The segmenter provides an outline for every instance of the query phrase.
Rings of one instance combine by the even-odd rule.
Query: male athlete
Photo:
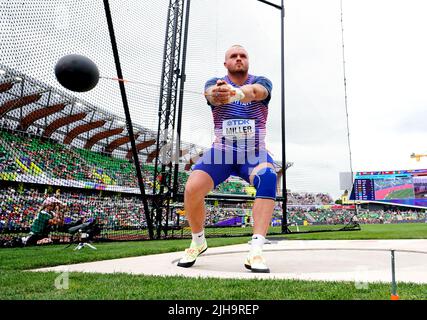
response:
[[[253,233],[250,252],[245,261],[244,266],[254,272],[261,272],[266,273],[270,271],[262,255],[262,249],[274,209],[276,194],[276,175],[272,159],[265,147],[266,123],[268,111],[268,104],[271,98],[272,82],[266,78],[249,74],[249,59],[247,51],[241,45],[234,45],[226,51],[224,65],[228,72],[225,77],[209,79],[205,86],[205,97],[212,110],[216,137],[211,149],[205,152],[195,165],[185,187],[184,204],[187,218],[192,231],[192,240],[190,248],[186,249],[183,257],[177,264],[181,267],[191,267],[199,255],[207,250],[207,244],[204,233],[205,212],[204,197],[213,189],[232,175],[241,177],[256,188],[256,199],[253,206]]]

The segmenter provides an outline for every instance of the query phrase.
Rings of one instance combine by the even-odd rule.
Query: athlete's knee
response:
[[[276,199],[276,190],[277,176],[274,169],[270,167],[266,167],[259,170],[255,175],[253,180],[253,184],[257,191],[256,194],[256,198]]]
[[[187,182],[186,187],[185,185],[184,195],[186,198],[190,198],[197,197],[198,193],[198,189],[197,184],[192,181],[193,182],[188,181],[190,182]]]
[[[184,197],[193,199],[204,198],[207,193],[212,189],[213,183],[211,178],[205,174],[201,173],[203,174],[198,174],[190,177],[186,184],[184,193]]]

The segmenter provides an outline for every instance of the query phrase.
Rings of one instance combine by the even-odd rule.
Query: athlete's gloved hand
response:
[[[228,86],[231,92],[230,96],[229,103],[236,101],[239,101],[245,98],[245,94],[243,92],[240,88],[236,88],[231,85],[231,84],[226,85]]]

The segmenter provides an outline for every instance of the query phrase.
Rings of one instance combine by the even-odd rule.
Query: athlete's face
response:
[[[249,60],[247,51],[244,48],[240,47],[233,47],[226,51],[224,65],[229,72],[232,73],[247,73],[249,68]]]

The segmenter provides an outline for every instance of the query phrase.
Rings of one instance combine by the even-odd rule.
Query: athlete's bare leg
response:
[[[206,172],[199,170],[194,170],[191,174],[186,184],[184,196],[184,205],[186,216],[192,232],[192,241],[189,249],[186,249],[185,253],[178,263],[178,266],[187,268],[192,266],[195,262],[198,256],[207,250],[207,244],[204,233],[205,215],[206,217],[205,208],[205,203],[204,199],[208,192],[213,189],[214,184],[212,179]]]
[[[193,234],[201,232],[204,228],[205,218],[205,203],[204,199],[207,194],[213,189],[214,185],[213,181],[209,174],[200,170],[196,170],[191,173],[189,178],[186,183],[184,197],[184,207],[186,214],[186,216]]]

